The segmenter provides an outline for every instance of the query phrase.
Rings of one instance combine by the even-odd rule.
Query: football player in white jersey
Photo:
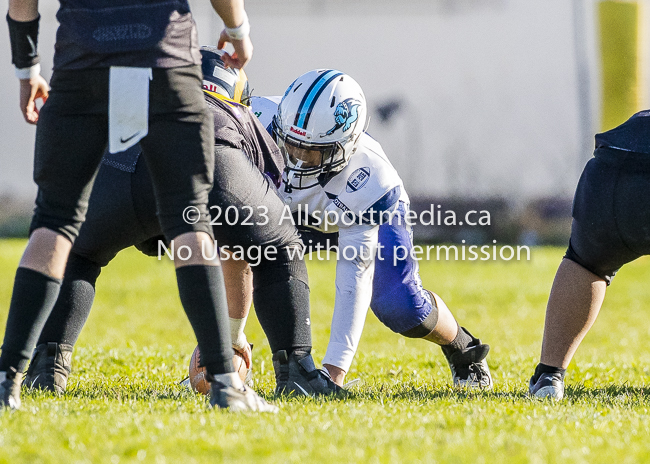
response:
[[[313,70],[296,79],[282,97],[252,97],[252,111],[273,134],[287,162],[280,194],[290,208],[299,227],[304,244],[308,247],[338,248],[339,254],[336,270],[336,293],[330,340],[323,364],[335,382],[342,385],[358,346],[368,308],[390,329],[409,338],[422,338],[440,345],[451,368],[454,386],[474,388],[492,388],[492,380],[486,359],[490,347],[459,326],[440,296],[423,288],[416,260],[412,258],[412,231],[405,218],[409,210],[409,199],[401,179],[378,143],[364,131],[367,120],[367,105],[362,89],[351,77],[337,70]]]

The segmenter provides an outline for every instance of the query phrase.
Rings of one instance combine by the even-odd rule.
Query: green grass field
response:
[[[142,256],[135,250],[124,251],[100,277],[94,311],[76,347],[68,393],[60,399],[43,393],[25,393],[21,412],[0,412],[0,463],[31,462],[108,462],[199,463],[208,462],[357,462],[470,462],[475,463],[650,462],[650,351],[645,343],[650,337],[650,259],[640,260],[621,270],[608,294],[601,316],[581,347],[568,373],[567,400],[560,404],[526,399],[527,381],[538,359],[547,296],[563,250],[556,248],[536,248],[530,262],[422,262],[421,273],[425,286],[441,295],[461,323],[493,347],[488,359],[496,383],[494,392],[463,393],[451,389],[448,369],[439,348],[423,341],[402,339],[385,328],[370,313],[360,349],[347,380],[362,379],[346,400],[293,399],[276,401],[282,411],[276,415],[238,415],[208,410],[205,399],[176,385],[185,375],[195,340],[179,304],[171,264]],[[327,343],[333,299],[334,262],[310,262],[315,360],[320,361]],[[270,351],[254,315],[247,329],[249,340],[255,344],[254,369],[258,391],[270,398],[273,386]],[[0,241],[0,320],[4,330],[13,276],[24,241]]]

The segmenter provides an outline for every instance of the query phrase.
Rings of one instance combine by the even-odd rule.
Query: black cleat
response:
[[[23,383],[27,388],[39,389],[53,392],[57,394],[62,394],[66,391],[67,380],[71,370],[72,346],[67,344],[58,344],[54,342],[48,342],[50,343],[38,345],[35,350],[30,364],[24,379]]]
[[[490,371],[486,360],[489,350],[489,345],[480,343],[482,342],[470,334],[466,329],[461,327],[460,329],[473,339],[469,346],[461,350],[451,350],[444,346],[441,347],[449,364],[453,379],[454,386],[459,388],[480,389],[492,389],[493,383]]]
[[[341,387],[334,383],[327,371],[316,368],[312,357],[310,353],[303,351],[295,351],[288,354],[284,349],[273,354],[273,362],[276,378],[276,395],[294,395],[305,396],[334,395],[342,393],[344,391]]]
[[[534,376],[530,379],[529,386],[529,395],[538,398],[545,399],[545,398],[559,401],[563,399],[564,395],[564,382],[562,377],[560,374],[542,373],[536,381],[534,381]]]

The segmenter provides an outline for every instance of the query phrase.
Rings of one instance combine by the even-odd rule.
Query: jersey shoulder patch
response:
[[[348,177],[346,185],[346,192],[351,193],[356,191],[362,188],[366,185],[369,180],[370,176],[370,167],[359,167]]]

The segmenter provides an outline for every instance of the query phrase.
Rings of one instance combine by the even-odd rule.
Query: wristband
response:
[[[15,74],[18,79],[31,79],[39,75],[41,71],[41,65],[38,63],[28,68],[15,68]]]
[[[21,21],[16,21],[7,14],[6,18],[8,25],[10,38],[12,58],[12,63],[19,69],[30,68],[39,62],[40,60],[37,50],[39,24],[40,20],[40,14],[35,20],[23,22]]]
[[[229,38],[236,40],[241,40],[249,36],[250,30],[250,24],[247,16],[244,11],[244,19],[241,25],[234,28],[230,28],[226,27],[225,30]]]
[[[241,349],[245,348],[248,342],[246,336],[244,332],[247,316],[241,319],[229,318],[230,322],[230,329],[232,341],[233,346]]]

